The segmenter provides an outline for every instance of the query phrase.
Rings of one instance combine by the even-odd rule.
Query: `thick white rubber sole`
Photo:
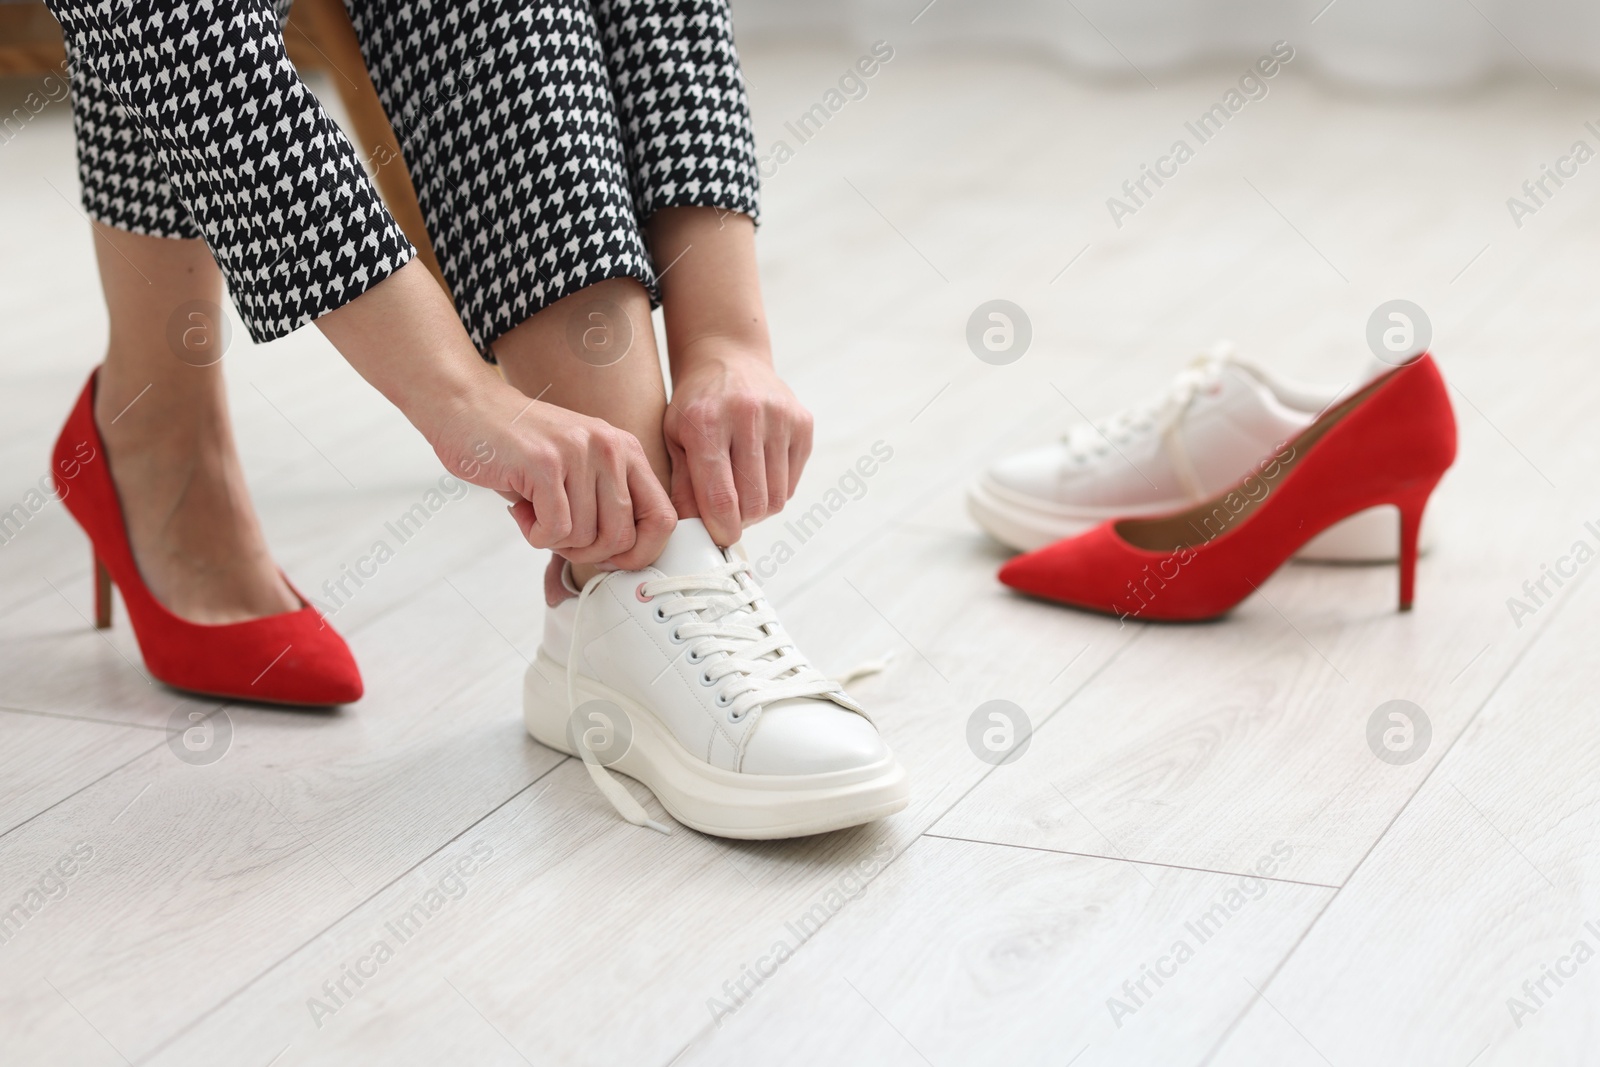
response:
[[[576,683],[578,702],[603,698],[626,712],[632,732],[631,746],[620,758],[607,762],[608,769],[628,775],[646,786],[677,821],[701,832],[720,837],[743,839],[778,839],[812,835],[868,823],[903,810],[910,800],[909,777],[892,753],[876,764],[851,770],[809,775],[753,775],[716,768],[688,753],[652,711],[591,678],[580,676]],[[542,744],[569,755],[577,755],[568,736],[569,715],[565,687],[566,669],[541,651],[524,676],[524,720],[528,733]]]
[[[1140,517],[1140,511],[1125,509],[1069,509],[1032,502],[1018,495],[1000,492],[980,481],[969,488],[967,499],[969,513],[983,529],[1002,543],[1019,551],[1030,551],[1083,532],[1106,519]],[[1399,556],[1399,524],[1397,510],[1384,504],[1350,516],[1317,535],[1296,553],[1297,560],[1338,563],[1393,563]],[[1426,525],[1422,537],[1422,549],[1427,549]]]

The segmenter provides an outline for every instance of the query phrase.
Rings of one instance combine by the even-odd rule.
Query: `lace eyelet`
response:
[[[641,582],[636,586],[635,595],[640,602],[648,603],[654,598],[650,595],[645,594],[644,589],[645,582]]]
[[[719,694],[715,699],[715,703],[720,707],[728,707],[733,701],[725,696],[725,694]],[[733,721],[737,721],[742,715],[735,716],[730,713],[730,717]]]
[[[710,687],[716,684],[716,680],[710,676],[709,669],[701,672],[699,679],[701,684],[706,687]],[[721,700],[720,694],[717,700]]]
[[[729,723],[736,724],[742,722],[744,716],[735,714],[730,712],[726,717]]]
[[[666,622],[668,617],[661,606],[657,606],[654,610],[653,615],[657,622]]]
[[[702,662],[703,657],[699,655],[696,650],[692,649],[686,654],[686,661],[693,665],[697,665]],[[672,635],[675,641],[678,640],[676,630],[674,630]]]
[[[682,636],[680,627],[674,627],[668,634],[670,641],[675,644],[683,643],[687,639]],[[691,662],[698,662],[698,660],[691,660]]]

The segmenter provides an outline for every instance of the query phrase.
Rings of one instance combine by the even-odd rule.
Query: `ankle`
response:
[[[109,358],[98,379],[94,404],[95,422],[108,447],[122,453],[153,452],[168,456],[187,455],[231,442],[225,395],[220,374],[182,366],[183,373],[149,373],[147,365],[126,367]]]

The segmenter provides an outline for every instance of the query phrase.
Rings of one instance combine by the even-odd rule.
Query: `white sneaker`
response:
[[[597,785],[628,821],[664,831],[607,770],[608,766],[646,784],[676,820],[705,833],[725,837],[763,839],[809,835],[874,821],[905,808],[909,798],[908,776],[861,707],[796,649],[754,579],[749,562],[717,547],[699,519],[680,519],[660,559],[648,569],[596,575],[578,595],[548,609],[543,643],[524,680],[524,723],[536,741],[584,759]]]
[[[1232,346],[1222,341],[1177,376],[1166,396],[1117,413],[1099,427],[1079,426],[1057,442],[998,461],[968,490],[968,511],[987,532],[1010,547],[1028,552],[1083,531],[1107,519],[1146,516],[1181,510],[1237,484],[1261,461],[1308,426],[1326,408],[1389,367],[1375,362],[1361,379],[1336,389],[1309,387],[1279,380],[1233,356]],[[1393,561],[1398,555],[1399,527],[1391,508],[1379,507],[1348,517],[1308,542],[1297,555],[1303,559],[1349,562]]]

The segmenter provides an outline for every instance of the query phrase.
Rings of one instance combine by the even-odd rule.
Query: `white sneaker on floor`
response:
[[[1003,459],[988,469],[968,490],[968,509],[976,521],[997,540],[1028,552],[1080,532],[1108,519],[1154,515],[1181,510],[1237,484],[1285,442],[1297,435],[1331,404],[1391,367],[1375,362],[1361,378],[1334,389],[1310,387],[1279,380],[1235,357],[1231,345],[1221,342],[1179,374],[1164,397],[1118,412],[1099,426],[1077,426],[1060,441]],[[1399,524],[1393,508],[1385,506],[1358,513],[1327,529],[1300,550],[1300,559],[1348,562],[1392,561],[1398,556]]]
[[[908,777],[861,706],[801,655],[766,601],[746,561],[717,547],[698,518],[680,520],[658,562],[643,570],[597,575],[580,593],[548,609],[543,644],[525,677],[524,714],[527,731],[542,744],[584,759],[596,783],[628,821],[661,829],[606,768],[626,774],[647,786],[678,822],[721,837],[762,839],[804,836],[866,823],[900,811],[910,799]]]

